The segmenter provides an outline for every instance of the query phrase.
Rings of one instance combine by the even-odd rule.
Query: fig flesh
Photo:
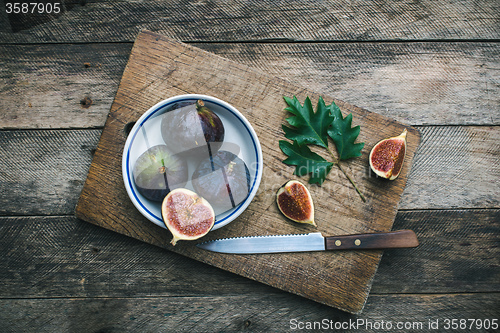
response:
[[[161,126],[161,131],[163,139],[167,146],[175,153],[189,152],[199,148],[208,149],[210,154],[215,154],[220,146],[224,139],[225,132],[222,120],[199,99],[196,103],[192,103],[188,105],[182,104],[180,108],[166,112],[162,117]]]
[[[295,180],[290,180],[277,191],[277,205],[281,212],[288,218],[295,222],[316,225],[314,219],[314,207],[312,198],[306,186],[300,182]]]
[[[133,176],[134,182],[139,193],[149,200],[161,202],[166,195],[173,189],[183,187],[186,185],[188,178],[188,169],[187,162],[175,155],[168,149],[166,145],[158,145],[150,148],[141,155],[136,161],[133,168]]]
[[[219,212],[224,212],[236,206],[246,199],[250,190],[250,173],[248,168],[244,161],[230,151],[221,150],[215,156],[203,159],[192,175],[192,184],[195,191],[204,198]]]
[[[385,139],[377,143],[372,149],[369,156],[370,168],[379,176],[391,180],[396,179],[400,174],[404,161],[406,149],[406,139],[407,131],[405,128],[404,131],[398,136]]]
[[[169,229],[173,236],[171,244],[175,246],[178,240],[194,240],[200,238],[208,233],[214,225],[215,221],[215,213],[211,206],[206,200],[190,190],[183,188],[179,188],[170,192],[164,199],[161,206],[162,217],[167,228]]]

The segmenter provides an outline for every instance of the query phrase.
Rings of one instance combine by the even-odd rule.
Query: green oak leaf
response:
[[[293,141],[296,141],[299,145],[308,144],[312,144],[327,148],[328,146],[328,128],[332,123],[334,119],[330,111],[330,107],[325,104],[324,100],[320,97],[318,101],[316,112],[314,112],[310,98],[308,96],[302,106],[298,100],[294,95],[293,99],[284,96],[284,99],[288,105],[288,107],[284,109],[294,115],[285,119],[291,127],[283,125],[282,127],[285,133],[285,137]]]
[[[352,113],[343,118],[340,108],[334,103],[332,101],[331,107],[331,111],[334,118],[330,128],[328,128],[328,135],[331,137],[335,144],[338,154],[340,160],[345,160],[353,157],[357,157],[361,156],[361,151],[364,147],[364,143],[354,143],[360,132],[360,126],[351,127],[352,125]]]
[[[319,155],[311,151],[306,144],[299,145],[297,141],[293,141],[293,144],[284,140],[279,140],[279,148],[289,157],[282,162],[288,165],[295,165],[296,167],[294,174],[298,176],[303,176],[311,173],[309,183],[321,185],[330,171],[334,163],[329,162]]]

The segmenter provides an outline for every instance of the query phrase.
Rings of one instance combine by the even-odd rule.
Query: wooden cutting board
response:
[[[353,251],[242,255],[221,254],[204,251],[195,246],[196,242],[181,241],[174,247],[170,245],[171,232],[150,222],[137,211],[128,197],[122,180],[121,159],[127,132],[138,118],[153,105],[162,100],[177,95],[191,93],[211,95],[230,103],[243,113],[255,130],[262,146],[264,165],[263,178],[257,195],[244,213],[229,225],[209,233],[203,240],[237,236],[303,233],[319,231],[326,235],[333,235],[387,231],[391,229],[420,138],[418,131],[388,118],[323,95],[326,102],[335,101],[345,115],[353,113],[353,126],[361,125],[361,132],[357,142],[365,142],[362,157],[344,161],[342,165],[355,180],[367,200],[363,202],[345,176],[335,166],[322,186],[308,186],[314,199],[317,228],[292,222],[282,216],[275,203],[275,191],[289,179],[296,178],[293,174],[294,168],[281,163],[286,157],[278,148],[278,140],[284,139],[281,127],[287,115],[283,97],[296,95],[302,103],[308,95],[316,105],[319,94],[284,80],[199,49],[148,31],[142,31],[136,40],[92,162],[88,176],[76,208],[76,214],[80,219],[246,277],[351,313],[359,313],[363,309],[383,251]],[[369,171],[368,154],[375,143],[384,138],[399,135],[405,127],[409,130],[406,160],[399,178],[393,181],[378,178]]]

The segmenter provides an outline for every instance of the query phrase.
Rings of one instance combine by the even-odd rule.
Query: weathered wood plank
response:
[[[402,211],[397,214],[394,229],[408,229],[416,231],[420,244],[416,251],[408,251],[386,250],[383,257],[372,288],[372,293],[390,293],[398,285],[396,293],[420,293],[463,292],[500,291],[500,240],[498,236],[500,232],[500,210],[427,210],[423,211]]]
[[[101,130],[0,131],[0,185],[2,192],[0,199],[0,215],[57,215],[72,214],[88,172],[93,152],[96,148]],[[399,209],[418,209],[475,208],[500,208],[500,197],[498,183],[500,168],[498,161],[500,134],[500,127],[470,127],[445,126],[441,127],[421,127],[422,141],[400,204]]]
[[[271,292],[280,292],[272,288],[179,255],[97,227],[70,216],[58,217],[22,217],[0,218],[0,246],[4,253],[0,258],[0,298],[79,297],[177,296],[265,295]],[[500,210],[472,210],[446,211],[408,211],[398,213],[393,229],[413,229],[417,234],[421,245],[415,249],[385,250],[370,295],[389,293],[435,293],[500,292],[500,260],[499,252]]]
[[[49,131],[0,131],[0,187],[2,191],[0,198],[0,215],[52,215],[69,214],[73,212],[87,175],[101,132],[100,130],[53,130]]]
[[[428,209],[449,208],[475,208],[499,207],[500,195],[500,162],[500,127],[464,127],[458,126],[444,127],[424,127],[420,129],[423,139],[418,151],[416,160],[403,197],[400,203],[400,208],[407,209],[416,209],[424,207]]]
[[[5,15],[8,20],[8,24],[7,24],[13,33],[16,33],[23,30],[27,30],[35,26],[58,19],[61,15],[65,14],[71,6],[66,6],[66,4],[74,0],[60,0],[56,2],[49,0],[41,0],[36,3],[32,3],[22,2],[18,5],[14,5],[14,3],[6,2],[5,5]]]
[[[494,332],[491,328],[491,320],[498,317],[499,293],[489,294],[424,295],[379,295],[371,297],[368,302],[366,314],[353,316],[306,300],[297,300],[289,295],[247,296],[181,297],[109,298],[59,299],[0,299],[0,320],[4,325],[4,332],[164,332],[293,332],[299,330],[358,332],[425,332],[448,331],[446,319],[465,319],[466,328],[462,331],[475,332]],[[467,322],[467,319],[481,319],[476,325],[483,324],[489,319],[489,330],[483,326],[474,326],[477,322]]]
[[[22,217],[0,218],[0,245],[5,254],[0,259],[0,298],[49,297],[117,297],[140,296],[198,296],[231,295],[238,293],[251,294],[255,292],[265,294],[275,289],[182,256],[177,254],[101,228],[77,219],[73,215],[63,217]]]
[[[243,63],[272,75],[286,79],[325,94],[412,125],[472,125],[476,124],[489,125],[500,125],[500,68],[498,60],[500,56],[500,45],[492,43],[334,43],[316,44],[200,44],[199,46],[209,51],[238,62]]]
[[[102,127],[108,113],[131,48],[130,44],[87,44],[77,45],[0,46],[0,62],[4,64],[0,69],[0,124],[0,128],[83,128]]]
[[[64,1],[68,10],[51,21],[35,26],[13,26],[16,30],[25,28],[17,33],[0,32],[0,40],[4,43],[85,42],[133,41],[141,29],[147,29],[182,41],[253,41],[279,39],[300,41],[349,40],[389,40],[496,39],[500,37],[498,1],[492,0],[458,1],[451,3],[429,0],[417,1],[323,1],[319,2],[301,1],[274,2],[270,1],[226,1],[222,2],[202,1],[194,3],[186,0],[166,1]]]
[[[8,15],[6,12],[6,10],[2,10],[0,13],[0,33],[5,34],[12,34],[13,31],[12,30],[9,19]]]
[[[493,43],[374,43],[238,44],[194,44],[208,51],[312,89],[412,125],[500,125],[500,73],[497,59],[500,59],[500,45]],[[41,128],[102,127],[109,111],[131,48],[131,44],[90,44],[32,45],[0,46],[0,60],[3,64],[0,71],[0,128]]]

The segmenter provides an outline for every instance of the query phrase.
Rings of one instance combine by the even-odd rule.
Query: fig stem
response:
[[[337,166],[351,183],[354,187],[363,202],[366,202],[366,200],[364,196],[359,189],[354,181],[346,172],[342,167],[340,164],[340,160],[336,158],[332,151],[329,149],[331,148],[327,148],[328,151],[332,157],[333,161],[334,164],[337,165]]]
[[[166,172],[166,168],[164,163],[164,159],[161,159],[162,168],[161,173],[163,174],[165,185],[167,192],[170,192],[170,188],[168,182],[168,180]]]

